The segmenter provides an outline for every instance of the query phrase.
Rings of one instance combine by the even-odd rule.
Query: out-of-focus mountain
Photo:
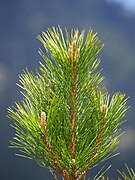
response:
[[[105,46],[100,56],[102,60],[101,65],[103,68],[102,74],[106,76],[105,85],[109,90],[111,92],[119,91],[126,92],[127,96],[130,96],[129,104],[132,106],[127,115],[128,122],[123,127],[127,132],[127,136],[125,135],[121,139],[120,148],[121,155],[113,160],[110,161],[117,170],[122,165],[124,166],[125,161],[133,167],[135,163],[134,157],[135,143],[135,124],[134,120],[135,116],[135,86],[134,82],[135,76],[135,59],[134,61],[135,53],[135,15],[133,12],[129,17],[129,11],[125,11],[120,3],[113,3],[112,0],[53,0],[25,0],[21,1],[13,0],[1,0],[0,11],[0,114],[0,161],[1,159],[0,168],[0,179],[4,180],[11,179],[17,180],[18,179],[31,179],[35,180],[44,178],[49,179],[53,179],[49,173],[49,172],[39,167],[33,162],[24,159],[20,159],[14,156],[15,150],[8,149],[9,141],[14,134],[13,130],[9,127],[10,122],[6,117],[6,108],[22,98],[19,93],[20,89],[16,87],[15,83],[18,82],[18,74],[23,73],[23,68],[24,70],[27,66],[29,70],[35,70],[38,66],[38,62],[42,60],[38,54],[37,51],[41,44],[36,39],[36,35],[41,33],[41,31],[45,31],[47,27],[57,26],[59,24],[62,28],[66,27],[70,30],[72,28],[79,28],[79,30],[86,29],[86,31],[91,27],[95,32],[99,32],[98,35],[105,44]],[[115,179],[116,179],[114,175],[110,175]]]

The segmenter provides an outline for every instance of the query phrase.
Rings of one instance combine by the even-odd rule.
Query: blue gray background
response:
[[[53,179],[51,175],[47,170],[39,167],[35,162],[13,156],[18,150],[10,149],[8,148],[10,140],[14,134],[14,130],[10,126],[11,121],[6,118],[7,111],[7,107],[10,106],[22,98],[19,92],[21,90],[15,85],[18,80],[18,74],[21,74],[26,67],[30,70],[34,71],[39,65],[39,61],[43,61],[37,53],[38,48],[42,46],[41,45],[36,38],[36,34],[41,34],[41,31],[45,31],[47,27],[57,26],[59,24],[62,28],[66,27],[70,30],[72,28],[86,29],[93,28],[94,32],[99,32],[98,35],[106,45],[99,56],[102,60],[101,65],[103,68],[102,74],[106,77],[104,84],[108,89],[109,92],[121,91],[126,93],[130,98],[128,102],[131,107],[126,116],[127,122],[122,127],[126,133],[121,138],[119,149],[120,155],[117,157],[109,161],[108,165],[113,164],[112,168],[108,171],[108,175],[115,179],[117,175],[117,169],[124,169],[124,162],[135,169],[135,160],[134,156],[135,146],[135,1],[133,0],[0,0],[0,180],[42,180]],[[95,168],[93,171],[90,171],[87,177],[91,177],[99,170]]]

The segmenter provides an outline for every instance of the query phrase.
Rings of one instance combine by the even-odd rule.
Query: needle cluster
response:
[[[76,29],[69,32],[65,29],[64,33],[60,27],[56,28],[53,27],[37,37],[44,47],[45,52],[39,48],[39,53],[44,60],[44,64],[40,62],[39,70],[34,74],[26,70],[20,77],[20,81],[19,85],[22,89],[23,99],[20,103],[15,103],[15,106],[8,109],[9,116],[13,121],[12,125],[16,132],[15,136],[11,142],[11,146],[20,150],[20,156],[26,157],[34,160],[42,166],[48,168],[56,180],[57,178],[55,174],[56,170],[65,180],[81,180],[89,169],[108,159],[114,155],[113,151],[115,150],[119,142],[118,138],[121,133],[120,125],[125,121],[123,119],[127,110],[125,95],[121,93],[109,94],[100,84],[104,79],[101,75],[98,69],[100,61],[98,55],[104,45],[100,41],[95,33],[90,29],[86,35],[84,29],[81,33]]]

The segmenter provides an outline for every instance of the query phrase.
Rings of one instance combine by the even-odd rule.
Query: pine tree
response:
[[[57,172],[66,180],[82,180],[89,169],[107,160],[115,155],[114,151],[117,147],[119,142],[118,138],[121,134],[120,126],[125,121],[123,119],[128,108],[126,104],[127,98],[125,98],[125,94],[117,93],[110,95],[105,88],[100,85],[105,78],[101,76],[99,68],[100,60],[98,56],[99,53],[104,46],[98,38],[96,33],[95,33],[90,29],[86,36],[85,29],[80,34],[77,28],[68,33],[67,29],[63,32],[59,26],[56,28],[49,29],[45,32],[42,32],[42,35],[37,36],[38,40],[42,43],[45,50],[45,54],[40,48],[39,53],[45,62],[40,64],[39,70],[37,70],[35,74],[27,70],[22,74],[20,75],[19,86],[21,87],[24,98],[21,102],[17,102],[14,106],[8,109],[8,115],[13,121],[12,125],[16,132],[15,136],[11,142],[11,147],[20,149],[20,156],[35,160],[38,164],[50,170],[54,177],[54,179],[57,179],[55,172]]]

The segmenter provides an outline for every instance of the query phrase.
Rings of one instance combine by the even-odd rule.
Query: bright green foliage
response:
[[[84,29],[80,35],[78,30],[72,30],[70,34],[67,30],[63,33],[60,27],[56,28],[53,28],[41,33],[43,34],[37,37],[44,47],[46,51],[45,55],[40,48],[39,53],[45,61],[44,63],[40,63],[40,68],[35,75],[27,70],[20,77],[20,86],[23,91],[24,98],[21,103],[16,103],[15,107],[8,108],[9,116],[13,121],[16,132],[15,136],[11,142],[12,147],[17,148],[22,152],[21,156],[27,157],[36,161],[42,166],[46,167],[53,173],[53,171],[57,171],[62,175],[64,179],[82,179],[88,169],[114,156],[113,152],[116,148],[118,144],[118,138],[121,133],[120,128],[127,109],[125,95],[121,93],[117,93],[113,95],[109,95],[104,88],[100,88],[99,85],[104,78],[102,77],[97,69],[99,65],[100,61],[97,57],[103,46],[97,36],[90,29],[86,37]]]

